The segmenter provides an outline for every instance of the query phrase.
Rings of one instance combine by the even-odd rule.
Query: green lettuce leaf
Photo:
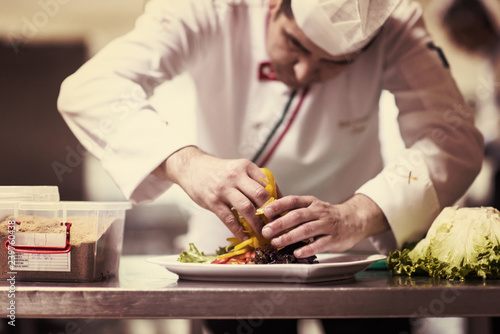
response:
[[[204,252],[199,252],[198,250],[193,243],[190,243],[189,246],[190,247],[188,251],[184,251],[179,254],[179,257],[177,261],[187,263],[210,263],[216,259],[218,255],[205,255]]]
[[[455,279],[463,279],[471,277],[490,278],[500,278],[500,213],[497,209],[489,207],[473,208],[467,208],[447,207],[440,213],[431,226],[425,238],[418,242],[413,249],[405,249],[392,252],[388,255],[387,265],[395,274],[412,276],[413,275],[426,275],[438,278]]]

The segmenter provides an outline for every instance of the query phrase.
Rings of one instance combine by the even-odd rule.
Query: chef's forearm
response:
[[[200,156],[204,154],[200,149],[195,146],[187,146],[180,149],[173,153],[158,166],[153,172],[154,175],[168,181],[178,184],[181,173],[185,173],[187,166],[191,163],[192,159]]]

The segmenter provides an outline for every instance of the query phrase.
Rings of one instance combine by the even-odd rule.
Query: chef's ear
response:
[[[280,8],[278,7],[281,6],[282,0],[269,0],[268,7],[271,10],[276,8]]]

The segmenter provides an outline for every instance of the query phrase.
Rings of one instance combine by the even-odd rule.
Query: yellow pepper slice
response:
[[[225,248],[227,249],[234,247],[233,251],[219,256],[217,259],[222,259],[242,254],[248,251],[252,251],[259,247],[263,248],[269,244],[269,240],[256,233],[244,218],[244,217],[240,215],[238,211],[233,209],[233,213],[236,217],[245,232],[249,235],[249,239],[242,242],[235,238],[228,238],[227,240],[232,243]],[[261,171],[266,175],[266,179],[262,178],[261,180],[265,182],[265,188],[271,198],[261,207],[256,210],[256,215],[259,215],[266,225],[268,222],[263,211],[266,206],[277,198],[277,190],[275,180],[273,175],[267,168],[261,168]]]
[[[261,171],[263,171],[267,178],[267,180],[263,179],[262,179],[266,184],[265,188],[271,197],[272,198],[278,198],[277,191],[275,180],[273,174],[266,168],[261,168]]]
[[[241,242],[234,246],[234,250],[237,251],[249,245],[253,245],[254,243],[254,238],[250,238],[246,240],[242,242]]]
[[[241,249],[237,251],[234,251],[221,255],[218,256],[217,259],[218,260],[226,258],[229,258],[238,255],[246,253],[249,250],[245,249]]]

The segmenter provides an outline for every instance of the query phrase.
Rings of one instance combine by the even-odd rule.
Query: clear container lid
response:
[[[46,201],[55,202],[60,200],[59,191],[57,186],[0,186],[0,201],[27,201],[48,202]]]
[[[47,202],[40,203],[34,202],[27,202],[19,203],[18,206],[20,209],[27,210],[76,210],[74,211],[83,210],[92,211],[96,210],[100,210],[104,211],[109,210],[127,210],[132,208],[132,204],[129,202],[107,202],[85,201],[60,201],[51,203]]]

